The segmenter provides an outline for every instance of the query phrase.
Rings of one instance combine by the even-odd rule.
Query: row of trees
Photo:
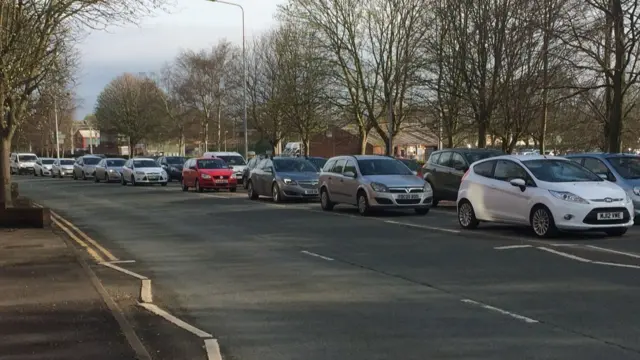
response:
[[[464,145],[501,147],[511,152],[520,141],[530,146],[578,150],[599,149],[616,152],[640,146],[640,113],[635,106],[638,101],[638,37],[640,13],[633,0],[365,0],[290,0],[278,10],[278,26],[249,44],[247,55],[248,124],[275,148],[285,138],[296,138],[308,145],[311,138],[335,125],[350,125],[357,130],[362,152],[372,131],[390,147],[398,133],[417,127],[429,129],[448,147]],[[207,51],[182,53],[154,79],[155,90],[144,92],[139,111],[122,113],[135,92],[120,90],[121,99],[114,101],[116,89],[134,80],[130,74],[120,77],[106,88],[96,107],[96,115],[102,126],[114,128],[134,141],[148,136],[182,143],[196,139],[207,148],[211,139],[220,145],[220,130],[226,122],[241,120],[243,100],[243,71],[240,50],[225,41]],[[137,77],[137,86],[154,86],[147,77]]]

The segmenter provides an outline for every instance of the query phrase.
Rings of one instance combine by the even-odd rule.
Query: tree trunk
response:
[[[306,156],[310,156],[310,141],[308,137],[305,137],[304,139],[303,137],[304,155]]]
[[[367,149],[368,139],[368,135],[366,130],[362,127],[360,127],[359,130],[360,153],[360,154],[365,156]]]
[[[486,146],[486,138],[488,125],[487,122],[487,116],[481,112],[482,113],[479,113],[475,114],[476,121],[478,128],[478,142],[477,147],[480,148],[485,148]]]
[[[613,96],[610,116],[609,121],[609,138],[608,151],[612,153],[617,153],[621,152],[621,141],[623,114],[623,100],[624,74],[624,65],[626,56],[624,26],[624,14],[621,5],[621,0],[612,0],[612,13],[614,26],[615,56],[615,63],[613,75]]]
[[[0,206],[8,207],[12,207],[11,184],[10,164],[11,144],[11,137],[3,137],[0,141]]]
[[[133,142],[130,137],[129,140],[128,144],[129,150],[129,157],[130,159],[134,157],[135,155],[135,151],[134,142]]]

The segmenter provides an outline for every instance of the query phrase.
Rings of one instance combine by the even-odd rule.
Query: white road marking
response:
[[[216,339],[205,339],[204,342],[208,360],[222,360],[222,358],[218,342]]]
[[[594,264],[609,266],[620,267],[627,268],[640,269],[640,266],[627,264],[613,263],[609,262],[593,261],[593,265]]]
[[[524,316],[507,311],[502,309],[485,304],[469,299],[462,299],[461,302],[465,303],[479,306],[488,310],[494,311],[528,323],[538,323],[538,321]]]
[[[130,263],[134,263],[137,261],[133,260],[118,260],[114,261],[108,261],[105,263],[116,264]]]
[[[435,227],[426,225],[422,225],[409,223],[394,221],[390,220],[378,219],[385,222],[386,223],[405,226],[418,228],[423,229],[433,230],[446,232],[453,233],[460,233],[460,230],[448,229],[439,227]]]
[[[533,246],[531,245],[507,245],[509,246],[504,246],[494,247],[495,250],[503,250],[514,249],[525,248],[529,248]]]
[[[142,279],[141,282],[140,298],[141,302],[146,303],[152,303],[153,301],[151,282],[151,280],[149,279]]]
[[[591,263],[594,261],[585,258],[579,257],[574,255],[544,247],[538,247],[536,248],[545,251],[564,257],[574,260],[583,262],[587,263]]]
[[[632,253],[615,250],[596,246],[592,245],[586,245],[586,247],[591,248],[596,250],[610,253],[617,254],[640,259],[640,255]]]
[[[321,255],[311,252],[303,250],[301,253],[311,256],[323,259],[328,261],[332,261],[335,259]]]
[[[580,244],[576,244],[560,243],[553,243],[555,244],[550,244],[551,246],[558,247],[576,247],[580,246]]]
[[[168,321],[181,328],[192,333],[197,336],[201,338],[212,338],[212,335],[189,324],[165,311],[154,304],[144,303],[138,303],[138,305],[157,315],[162,317]]]
[[[142,280],[147,280],[148,278],[144,276],[118,266],[111,263],[106,262],[102,262],[101,265],[108,267],[115,270],[126,274],[139,279]]]

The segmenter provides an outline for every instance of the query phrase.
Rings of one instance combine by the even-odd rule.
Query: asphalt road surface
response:
[[[183,193],[176,183],[165,187],[137,187],[59,179],[16,177],[22,194],[57,211],[123,259],[134,259],[160,288],[154,293],[204,330],[216,335],[227,359],[256,360],[303,359],[307,360],[440,359],[640,359],[640,227],[635,227],[622,238],[609,238],[596,234],[569,235],[547,242],[537,240],[525,229],[483,225],[474,232],[460,231],[454,212],[444,209],[432,210],[426,217],[407,212],[394,212],[363,219],[353,208],[337,207],[332,213],[322,212],[318,203],[273,204],[270,200],[249,201],[244,193]]]

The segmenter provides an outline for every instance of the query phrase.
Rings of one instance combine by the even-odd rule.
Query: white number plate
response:
[[[225,184],[229,182],[225,179],[218,179],[214,181],[216,182],[214,183],[221,184]]]
[[[609,212],[605,213],[598,213],[597,216],[597,220],[618,220],[623,218],[623,213],[621,212]]]
[[[402,200],[410,200],[419,199],[419,195],[415,194],[399,194],[398,196],[397,194],[397,199]]]
[[[310,195],[317,195],[319,193],[317,189],[316,191],[315,189],[313,190],[305,190],[305,194]]]
[[[149,176],[148,179],[151,180],[156,180],[159,178],[156,176]]]

